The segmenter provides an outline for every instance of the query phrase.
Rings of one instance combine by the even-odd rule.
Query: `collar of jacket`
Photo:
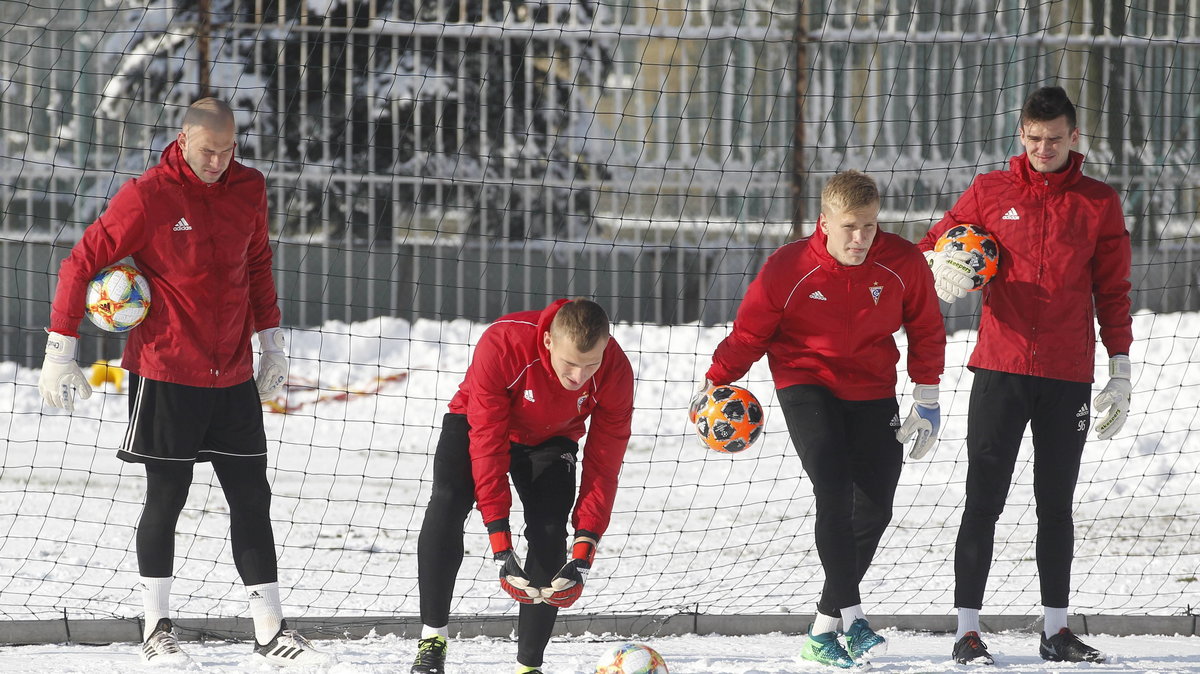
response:
[[[1016,155],[1010,159],[1010,169],[1024,184],[1056,192],[1063,191],[1078,181],[1082,174],[1083,155],[1075,151],[1070,151],[1068,161],[1064,169],[1054,173],[1042,173],[1033,169],[1026,154]]]

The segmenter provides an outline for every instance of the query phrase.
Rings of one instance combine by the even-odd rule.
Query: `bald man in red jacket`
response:
[[[519,603],[517,672],[539,672],[559,608],[571,606],[582,593],[598,542],[607,529],[617,489],[617,479],[631,433],[634,379],[630,362],[611,334],[608,318],[601,306],[587,299],[561,300],[540,311],[517,312],[500,318],[482,334],[458,394],[451,400],[434,458],[433,489],[418,541],[418,572],[423,632],[411,673],[438,674],[444,672],[453,584],[464,554],[463,525],[475,501],[487,527],[501,587]],[[527,564],[523,565],[514,550],[508,521],[511,507],[510,476],[524,507],[525,534],[529,547]],[[579,490],[575,490],[580,438],[586,433]],[[566,546],[568,515],[575,532],[568,559]]]

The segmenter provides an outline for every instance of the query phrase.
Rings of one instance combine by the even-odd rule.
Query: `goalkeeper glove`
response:
[[[501,519],[488,525],[489,537],[493,553],[493,558],[498,570],[500,583],[503,589],[518,602],[524,604],[541,603],[543,599],[540,589],[532,586],[529,578],[521,566],[521,562],[513,547],[507,519]]]
[[[74,403],[72,391],[76,391],[83,400],[91,397],[92,389],[75,360],[77,338],[49,331],[43,366],[39,379],[39,389],[46,404],[73,412]]]
[[[936,294],[943,302],[952,303],[965,296],[966,292],[974,288],[975,284],[974,278],[975,272],[969,263],[972,259],[972,253],[965,251],[926,251],[924,254],[934,276]]]
[[[282,328],[275,327],[258,332],[259,343],[262,351],[259,362],[259,372],[256,378],[256,384],[261,402],[265,402],[274,398],[287,380],[289,367],[287,357],[284,352],[285,340]]]
[[[707,392],[713,385],[712,381],[706,378],[700,383],[695,391],[689,404],[689,422],[693,424],[695,423],[697,416],[705,401],[705,397]]]
[[[581,596],[586,579],[594,560],[598,536],[586,531],[578,531],[572,547],[572,556],[550,582],[550,586],[542,589],[541,593],[545,602],[553,606],[561,608],[569,607]]]
[[[915,440],[909,454],[910,459],[919,459],[925,456],[935,444],[940,428],[939,386],[935,385],[916,384],[913,390],[914,402],[908,416],[896,433],[897,440],[903,445],[915,436]]]
[[[1094,407],[1104,415],[1097,421],[1096,428],[1097,439],[1107,440],[1113,437],[1124,425],[1130,405],[1132,388],[1131,383],[1131,364],[1128,355],[1115,355],[1109,359],[1109,381],[1094,400]]]

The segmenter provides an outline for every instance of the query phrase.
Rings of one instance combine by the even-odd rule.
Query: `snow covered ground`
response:
[[[1093,636],[1085,640],[1110,656],[1104,664],[1047,663],[1039,659],[1035,634],[1011,632],[984,637],[1001,672],[1171,673],[1200,671],[1200,637],[1139,636],[1135,637]],[[837,671],[797,659],[804,637],[776,634],[734,637],[692,635],[640,640],[662,653],[672,674],[781,674]],[[0,649],[0,671],[47,674],[94,674],[99,671],[127,672],[156,670],[139,666],[137,648],[129,643],[99,647],[35,646]],[[881,633],[890,641],[888,653],[875,659],[870,671],[902,673],[992,671],[988,668],[955,665],[949,660],[952,636],[885,630]],[[406,674],[415,652],[415,641],[387,635],[348,641],[320,640],[316,645],[336,655],[340,661],[328,674]],[[488,638],[452,640],[447,665],[453,674],[506,674],[515,668],[515,641]],[[552,639],[547,651],[544,669],[548,674],[595,674],[595,662],[607,650],[625,639],[610,635]],[[282,671],[253,659],[246,644],[208,644],[184,644],[197,664],[187,671],[233,673]]]
[[[276,536],[286,611],[294,617],[416,615],[415,540],[428,494],[431,449],[446,402],[454,393],[482,324],[382,319],[291,332],[292,380],[284,414],[268,414]],[[807,613],[814,604],[822,579],[812,540],[812,497],[778,413],[764,360],[743,381],[766,403],[768,430],[760,444],[737,456],[702,451],[690,435],[682,410],[714,347],[729,327],[618,325],[615,334],[630,356],[638,376],[634,430],[614,517],[578,612]],[[42,408],[34,371],[0,363],[0,614],[2,620],[136,616],[141,612],[132,539],[145,482],[139,469],[112,456],[124,433],[126,397],[110,383],[70,415]],[[1089,442],[1078,487],[1074,611],[1095,615],[1182,615],[1194,612],[1200,555],[1200,313],[1135,316],[1133,409],[1127,426],[1111,442]],[[944,434],[932,456],[905,465],[892,526],[862,589],[871,613],[948,615],[951,611],[952,556],[965,472],[965,413],[971,373],[964,367],[974,334],[952,335],[943,385]],[[224,501],[209,469],[200,467],[177,536],[176,612],[181,617],[246,616],[244,595],[230,561]],[[1002,519],[985,613],[1032,614],[1040,603],[1033,554],[1035,516],[1027,445]],[[807,671],[792,660],[800,647],[794,637],[674,637],[655,639],[674,671],[739,672]],[[1079,666],[1085,671],[1200,671],[1200,646],[1195,638],[1099,637],[1096,644],[1119,655],[1109,666]],[[126,646],[34,647],[0,649],[0,671],[97,671],[96,660],[124,671],[135,653]],[[481,524],[471,517],[454,613],[504,614],[513,608],[496,590]],[[414,643],[384,636],[329,645],[357,672],[405,671]],[[883,671],[947,670],[948,637],[900,633]],[[461,643],[453,652],[461,672],[508,671],[516,645],[482,638]],[[1023,633],[989,638],[1008,671],[1043,671],[1034,637]],[[587,639],[555,640],[548,660],[550,671],[584,671],[608,643]],[[208,671],[244,671],[246,646],[193,645]],[[1097,377],[1104,382],[1104,356],[1097,358]],[[910,391],[901,360],[901,391]]]

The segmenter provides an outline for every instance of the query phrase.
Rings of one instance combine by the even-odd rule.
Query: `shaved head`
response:
[[[234,116],[232,108],[226,103],[219,99],[209,97],[195,101],[188,109],[183,118],[182,127],[186,133],[190,127],[200,127],[214,131],[224,131],[234,126]]]

